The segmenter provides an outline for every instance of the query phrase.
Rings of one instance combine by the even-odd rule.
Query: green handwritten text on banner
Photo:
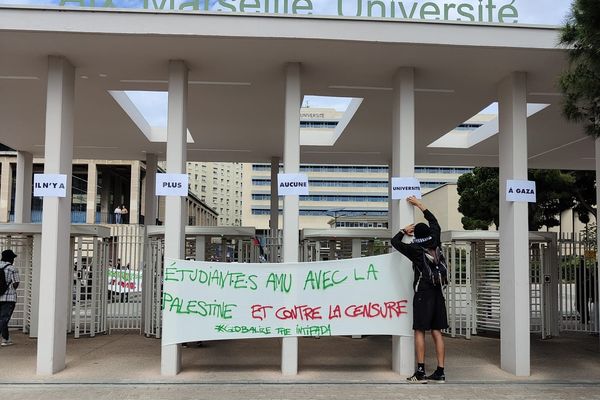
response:
[[[365,334],[378,334],[408,336],[412,335],[412,272],[409,266],[402,267],[400,253],[394,253],[381,256],[324,262],[285,264],[253,264],[219,263],[173,260],[165,260],[162,309],[163,313],[163,345],[203,340],[298,336],[319,336]]]

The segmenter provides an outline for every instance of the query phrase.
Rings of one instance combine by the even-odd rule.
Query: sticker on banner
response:
[[[515,180],[507,180],[506,193],[506,200],[510,202],[529,202],[536,203],[536,185],[535,181]]]
[[[308,176],[305,174],[278,174],[278,195],[282,196],[293,195],[308,195],[309,191],[308,182]]]
[[[186,197],[188,194],[188,174],[175,174],[161,173],[156,175],[156,196],[179,196]]]
[[[67,175],[61,174],[34,174],[34,197],[66,197]]]
[[[411,196],[415,196],[416,198],[421,199],[422,198],[420,182],[415,178],[410,177],[406,178],[400,177],[392,177],[392,199],[396,200],[399,199],[405,199]]]

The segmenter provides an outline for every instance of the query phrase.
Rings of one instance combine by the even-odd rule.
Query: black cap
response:
[[[419,223],[415,226],[414,230],[414,234],[415,238],[419,239],[426,238],[430,236],[431,236],[431,230],[429,226],[427,224],[423,223]]]
[[[18,256],[11,250],[10,249],[2,251],[2,255],[1,256],[2,261],[11,261]]]

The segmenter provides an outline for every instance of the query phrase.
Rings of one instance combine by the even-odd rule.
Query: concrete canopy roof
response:
[[[43,157],[47,55],[64,55],[76,68],[75,158],[144,159],[146,151],[164,157],[166,144],[149,142],[107,91],[112,90],[167,90],[168,59],[183,59],[189,67],[188,127],[196,143],[188,144],[188,161],[266,162],[283,153],[284,105],[284,67],[287,62],[301,62],[303,94],[365,98],[361,106],[340,139],[331,147],[303,146],[301,153],[301,163],[385,164],[391,160],[392,76],[399,66],[415,67],[416,107],[416,163],[420,165],[498,165],[497,135],[469,149],[449,149],[425,147],[496,100],[496,85],[512,71],[528,72],[528,102],[551,105],[528,119],[528,147],[530,168],[594,169],[594,147],[581,128],[562,120],[557,84],[558,74],[567,66],[565,51],[556,47],[557,29],[545,27],[434,22],[408,22],[366,19],[219,14],[200,14],[136,11],[100,11],[96,9],[45,9],[4,7],[0,9],[0,143]],[[38,79],[14,79],[31,76]]]

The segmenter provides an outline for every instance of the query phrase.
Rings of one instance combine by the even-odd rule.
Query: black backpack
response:
[[[0,268],[0,296],[4,295],[7,291],[9,287],[9,285],[6,279],[5,270],[10,264],[8,264],[3,267],[4,268]]]
[[[435,258],[425,249],[423,249],[423,269],[421,272],[421,277],[429,282],[434,286],[442,288],[448,284],[448,269],[446,260],[440,247],[439,246],[435,248],[436,254]],[[437,257],[437,263],[435,260]]]

